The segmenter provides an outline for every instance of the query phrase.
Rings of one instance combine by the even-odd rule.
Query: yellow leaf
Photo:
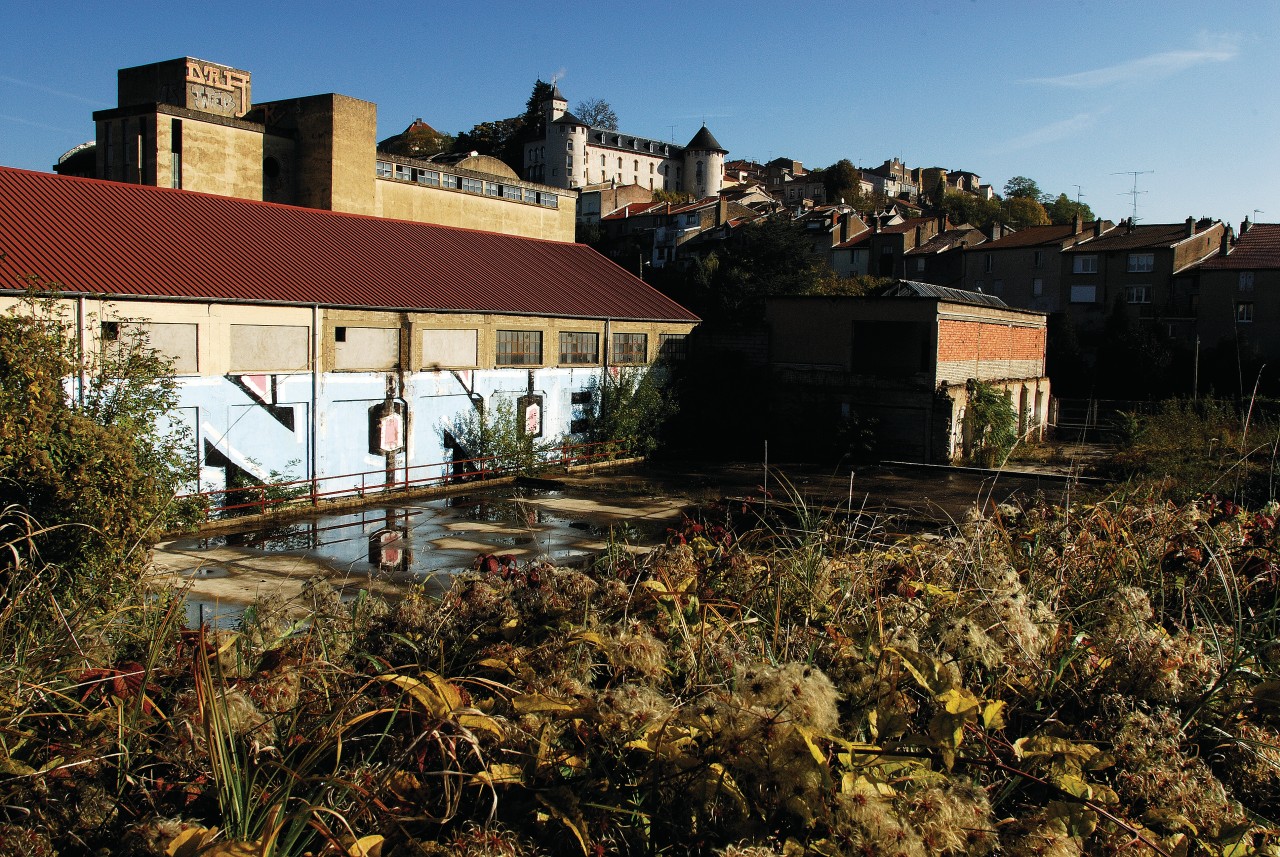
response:
[[[986,703],[982,709],[982,720],[984,728],[988,730],[1000,729],[1004,727],[1005,723],[1003,713],[1007,703],[1002,700],[994,700]]]
[[[370,835],[358,839],[346,847],[348,857],[381,857],[382,847],[385,838],[380,835]]]
[[[925,654],[910,649],[897,647],[886,647],[886,651],[893,652],[900,657],[904,665],[920,686],[936,697],[949,689],[952,685],[951,679],[943,677],[940,673],[940,665],[938,661]]]
[[[1054,783],[1064,791],[1073,796],[1084,800],[1088,800],[1092,798],[1092,789],[1082,778],[1074,774],[1068,773],[1056,778]]]
[[[512,701],[512,705],[515,711],[520,714],[533,713],[561,713],[575,710],[575,706],[562,700],[555,699],[535,693],[515,697]]]
[[[474,732],[478,731],[487,732],[500,740],[505,739],[505,734],[498,721],[487,715],[476,713],[459,713],[454,720],[460,725]]]
[[[440,676],[430,671],[424,671],[423,675],[427,678],[427,683],[411,676],[395,674],[378,675],[377,680],[397,685],[403,689],[433,715],[443,718],[461,704],[461,695],[458,689]]]
[[[569,813],[556,806],[543,794],[537,794],[537,800],[548,809],[551,815],[563,823],[573,834],[581,848],[584,855],[589,854],[589,846],[585,836],[578,823],[571,817]]]
[[[937,696],[937,701],[943,704],[947,713],[963,717],[965,719],[976,718],[978,710],[982,703],[978,697],[968,690],[962,688],[950,688]]]
[[[168,845],[165,852],[168,857],[195,857],[207,843],[217,836],[218,828],[191,827],[178,834]]]
[[[820,765],[826,765],[826,756],[816,744],[812,733],[807,729],[797,724],[794,727],[798,734],[800,734],[814,759]]]
[[[511,672],[511,667],[507,662],[493,658],[485,658],[476,662],[476,667],[481,667],[508,672]]]
[[[483,777],[486,782],[491,785],[506,784],[519,784],[523,782],[523,771],[519,766],[505,763],[496,763],[489,766],[487,770],[477,775],[477,777]]]
[[[581,631],[571,635],[570,641],[577,641],[589,643],[599,649],[603,649],[607,647],[607,642],[599,633],[592,631]]]

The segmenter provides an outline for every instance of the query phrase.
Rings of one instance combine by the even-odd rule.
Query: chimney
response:
[[[1096,238],[1102,235],[1102,219],[1096,219],[1093,223],[1093,231],[1095,239]]]
[[[1188,216],[1185,222],[1185,237],[1192,237],[1195,233],[1196,227],[1196,223],[1193,217]]]
[[[948,216],[945,213],[937,217],[937,233],[940,234],[947,231],[949,227]]]
[[[1219,252],[1219,256],[1226,256],[1230,253],[1234,237],[1234,231],[1229,225],[1223,230]],[[1245,224],[1242,224],[1242,229],[1245,229]]]
[[[1135,221],[1132,216],[1125,220],[1126,226],[1126,234],[1133,234],[1135,227]]]
[[[1083,226],[1083,222],[1081,214],[1078,211],[1073,218],[1073,225],[1072,235],[1078,235],[1082,232]]]
[[[923,225],[918,224],[915,228],[914,246],[919,247],[923,242]]]
[[[715,226],[722,226],[728,219],[728,210],[729,202],[724,196],[720,196],[717,204]]]
[[[1242,221],[1240,228],[1240,236],[1242,236],[1248,232],[1252,226],[1251,220],[1247,217]]]

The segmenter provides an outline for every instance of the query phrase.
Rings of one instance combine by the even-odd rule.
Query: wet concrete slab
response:
[[[764,502],[796,504],[823,514],[853,514],[905,530],[935,529],[966,517],[974,506],[990,506],[1016,494],[1041,494],[1050,502],[1065,502],[1077,488],[1054,479],[944,471],[917,471],[907,467],[826,468],[784,465],[765,470],[763,464],[670,465],[562,476],[542,489],[507,485],[458,495],[314,516],[229,535],[168,541],[155,547],[156,578],[188,587],[192,610],[235,612],[267,592],[295,600],[308,579],[322,577],[348,596],[362,589],[394,596],[415,583],[440,590],[454,573],[472,567],[479,554],[512,555],[520,561],[546,560],[559,564],[579,562],[610,547],[641,551],[661,542],[685,512],[712,504],[749,510]]]

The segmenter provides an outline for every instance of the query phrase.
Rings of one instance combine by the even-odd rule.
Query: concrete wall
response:
[[[391,179],[378,179],[374,185],[374,208],[377,216],[427,223],[475,229],[534,238],[572,242],[575,235],[575,209],[572,196],[563,195],[557,208],[496,197],[483,196],[458,190],[435,187]]]
[[[570,437],[574,422],[584,416],[584,403],[574,403],[574,394],[590,391],[610,369],[604,366],[606,333],[645,333],[649,361],[657,357],[661,334],[687,334],[693,325],[461,314],[409,313],[160,301],[116,301],[60,299],[59,309],[72,327],[83,317],[81,339],[91,356],[105,328],[119,343],[147,331],[152,345],[179,357],[179,407],[169,418],[192,429],[192,454],[202,463],[201,480],[206,490],[224,487],[231,466],[263,481],[337,476],[370,471],[363,476],[323,482],[322,490],[381,485],[392,468],[402,474],[405,466],[443,463],[453,456],[444,444],[444,432],[482,400],[488,406],[532,392],[543,397],[543,439]],[[478,354],[469,367],[426,365],[421,344],[427,330],[474,331]],[[543,337],[543,362],[533,366],[498,367],[494,355],[496,332],[509,329],[541,330]],[[370,450],[371,420],[391,406],[403,409],[406,424],[405,447],[387,454]],[[559,365],[559,331],[594,331],[600,336],[601,360],[594,365]],[[0,297],[0,312],[18,303],[16,298]],[[319,353],[321,371],[314,375],[312,355]],[[337,328],[344,328],[346,343],[337,341]]]

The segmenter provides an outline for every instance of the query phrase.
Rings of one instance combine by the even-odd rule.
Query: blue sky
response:
[[[704,121],[734,158],[791,157],[815,168],[845,157],[866,167],[897,156],[910,165],[970,170],[999,189],[1011,175],[1030,175],[1046,192],[1077,194],[1103,216],[1118,220],[1132,211],[1133,171],[1148,171],[1137,177],[1139,218],[1152,224],[1208,215],[1236,224],[1245,216],[1280,223],[1280,101],[1272,92],[1280,73],[1280,2],[1196,2],[1177,0],[921,0],[811,4],[686,2],[555,4],[520,2],[392,4],[369,2],[163,4],[135,0],[41,4],[1,0],[0,23],[7,49],[0,53],[0,164],[47,171],[60,153],[93,136],[91,111],[115,105],[115,69],[188,55],[251,71],[255,101],[335,91],[378,103],[380,137],[396,133],[418,116],[450,133],[521,112],[535,79],[556,77],[571,106],[593,96],[611,102],[625,131],[685,143]]]

